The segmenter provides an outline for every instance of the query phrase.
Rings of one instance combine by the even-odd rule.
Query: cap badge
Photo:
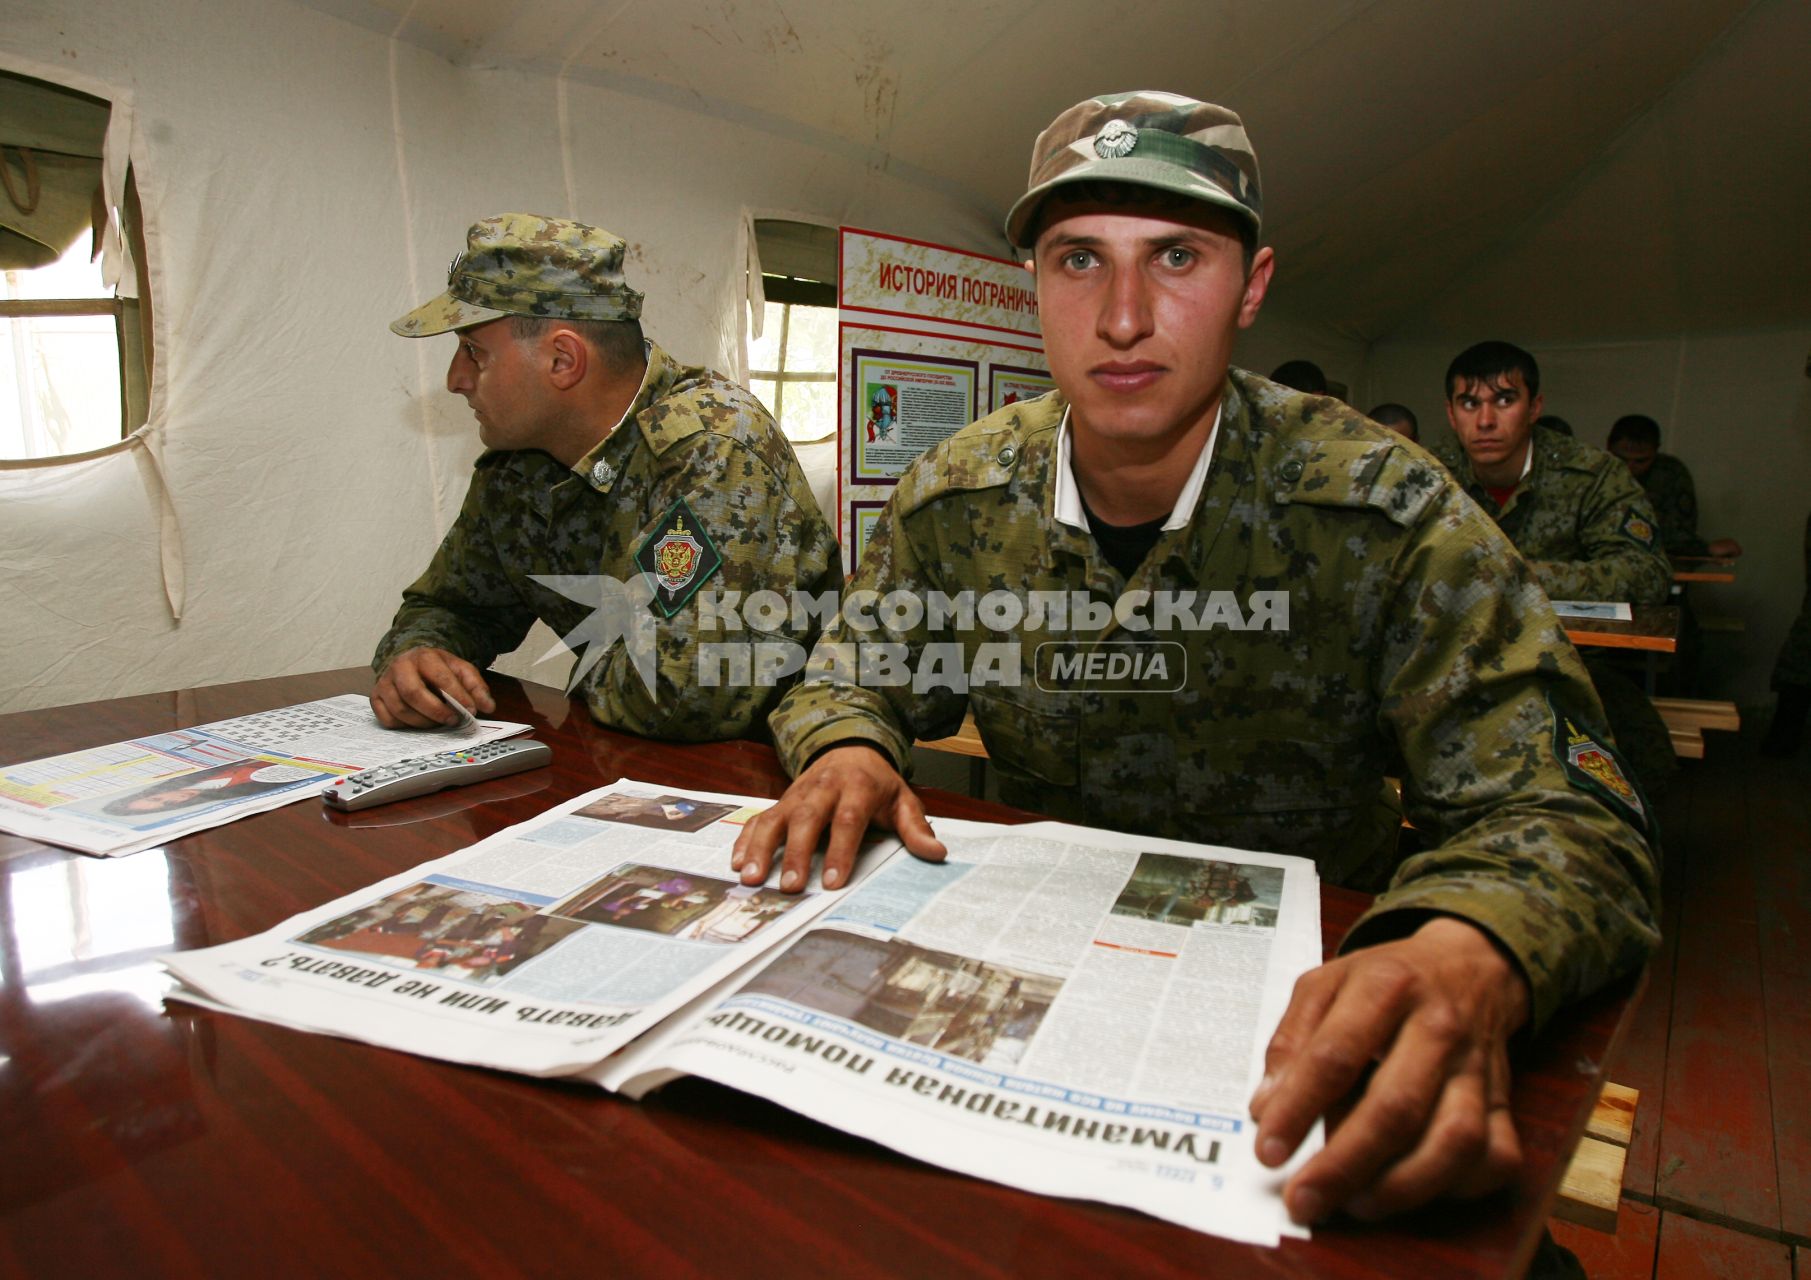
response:
[[[1094,141],[1094,148],[1098,156],[1104,159],[1123,158],[1134,150],[1138,141],[1138,130],[1125,120],[1116,119],[1110,121],[1099,131]]]

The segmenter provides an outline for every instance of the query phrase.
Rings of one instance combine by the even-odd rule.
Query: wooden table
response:
[[[1680,606],[1674,605],[1636,605],[1631,607],[1632,617],[1629,621],[1567,617],[1560,619],[1566,634],[1575,646],[1629,649],[1655,654],[1676,652],[1681,616]]]
[[[1707,556],[1672,556],[1673,580],[1679,583],[1701,582],[1710,583],[1733,583],[1736,579],[1733,559]]]
[[[495,678],[499,717],[529,722],[556,753],[550,768],[347,816],[308,800],[122,859],[100,860],[0,834],[0,1276],[309,1276],[788,1275],[1495,1276],[1520,1274],[1631,1005],[1630,982],[1563,1015],[1518,1070],[1513,1103],[1527,1159],[1515,1186],[1484,1204],[1445,1207],[1381,1229],[1339,1224],[1273,1251],[1242,1246],[1113,1208],[1039,1197],[938,1170],[710,1083],[683,1081],[638,1106],[589,1088],[461,1067],[161,1001],[170,984],[154,955],[237,939],[431,857],[442,855],[617,777],[774,797],[785,783],[769,748],[746,742],[682,748],[605,731],[556,691]],[[369,674],[357,669],[0,716],[0,748],[9,760],[31,758],[369,687]],[[1025,814],[927,789],[932,813],[1013,821]],[[1322,907],[1329,947],[1362,910],[1363,896],[1327,888]]]

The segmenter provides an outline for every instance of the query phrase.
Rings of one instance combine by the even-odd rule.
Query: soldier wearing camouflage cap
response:
[[[695,741],[762,734],[776,688],[700,679],[699,645],[749,640],[701,620],[695,598],[702,587],[731,592],[833,590],[841,581],[840,553],[791,448],[765,409],[747,390],[704,368],[683,367],[640,333],[641,295],[623,279],[625,243],[609,232],[574,221],[509,213],[475,223],[449,271],[447,291],[391,325],[402,336],[456,335],[446,386],[471,404],[485,445],[460,514],[376,650],[373,708],[384,725],[424,727],[453,717],[436,689],[484,712],[493,706],[480,669],[520,644],[535,619],[608,652],[581,654],[573,676],[593,715],[604,724],[652,736]],[[652,666],[619,636],[646,636],[617,604],[653,614]],[[783,624],[770,638],[808,644],[812,633]],[[647,586],[642,596],[619,589],[631,581]]]
[[[764,880],[784,837],[781,888],[798,888],[826,832],[824,884],[844,883],[864,819],[894,828],[917,856],[945,856],[902,774],[911,741],[945,735],[972,710],[1008,802],[1092,826],[1309,855],[1331,881],[1382,891],[1334,961],[1304,978],[1267,1056],[1268,1075],[1253,1102],[1259,1158],[1277,1166],[1374,1062],[1369,1089],[1324,1149],[1291,1177],[1285,1202],[1301,1222],[1345,1208],[1368,1218],[1501,1185],[1519,1158],[1508,1110],[1508,1037],[1642,961],[1654,945],[1657,878],[1644,805],[1607,744],[1598,700],[1526,562],[1428,454],[1334,400],[1295,392],[1228,365],[1235,333],[1255,320],[1273,269],[1272,250],[1257,245],[1261,205],[1257,162],[1233,113],[1167,93],[1096,97],[1065,112],[1036,142],[1027,193],[1008,216],[1007,238],[1028,251],[1056,393],[1001,409],[931,449],[903,474],[851,581],[851,594],[1005,592],[1024,603],[966,631],[956,617],[897,611],[860,636],[836,622],[770,721],[794,785],[744,830],[732,858],[746,882]],[[960,648],[969,682],[864,683],[834,648],[846,640]],[[1147,685],[1108,685],[1039,654],[1157,654],[1184,658]],[[1433,847],[1401,861],[1376,805],[1385,770],[1399,768],[1407,813]],[[1031,604],[1080,594],[1113,610],[1055,617]],[[983,646],[997,670],[1001,644],[1017,655],[1002,678],[983,678]]]

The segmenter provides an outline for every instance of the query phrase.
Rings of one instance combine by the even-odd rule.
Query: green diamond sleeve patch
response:
[[[1638,789],[1626,773],[1612,750],[1599,742],[1553,705],[1549,697],[1549,709],[1554,721],[1553,753],[1571,781],[1582,789],[1609,800],[1633,821],[1637,829],[1645,833],[1648,829],[1646,805]]]
[[[634,555],[635,564],[655,578],[654,603],[666,618],[671,618],[722,565],[722,557],[686,500],[682,497],[656,522],[651,533]]]

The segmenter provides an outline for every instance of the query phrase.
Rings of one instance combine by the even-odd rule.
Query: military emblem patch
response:
[[[1647,818],[1645,804],[1637,788],[1624,771],[1613,752],[1575,724],[1569,717],[1553,709],[1555,727],[1554,750],[1556,758],[1574,782],[1615,802],[1636,820],[1637,825],[1646,830]]]
[[[663,515],[634,556],[636,564],[654,577],[656,590],[653,601],[665,617],[671,618],[709,578],[721,568],[723,559],[687,502],[682,497]]]
[[[1654,524],[1632,508],[1626,512],[1620,528],[1623,535],[1645,548],[1652,549],[1656,536]]]
[[[1122,119],[1114,119],[1107,122],[1095,137],[1094,148],[1100,158],[1122,158],[1130,154],[1137,146],[1138,134],[1136,127]]]

